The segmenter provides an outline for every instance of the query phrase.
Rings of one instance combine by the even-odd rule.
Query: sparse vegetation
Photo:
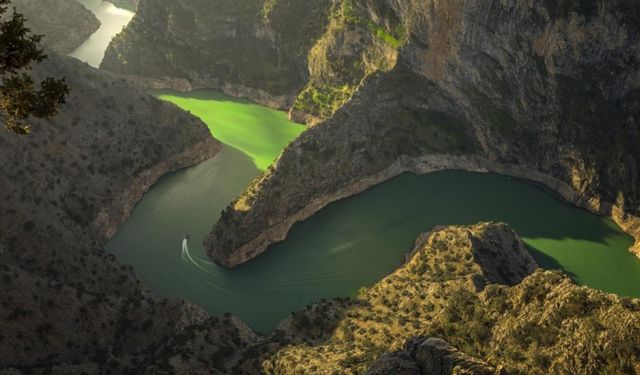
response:
[[[398,49],[406,42],[406,33],[402,24],[398,23],[390,30],[376,23],[356,7],[353,0],[342,0],[334,4],[329,15],[329,24],[326,31],[309,52],[309,63],[310,79],[306,86],[298,95],[294,104],[294,109],[319,119],[329,118],[341,107],[350,100],[352,95],[364,83],[368,76],[379,71],[388,71],[394,67]],[[344,50],[351,50],[356,52],[347,54]]]
[[[264,352],[260,368],[267,373],[302,373],[312,370],[318,373],[362,374],[382,353],[401,349],[409,338],[420,336],[443,338],[459,349],[496,367],[502,367],[510,373],[542,374],[555,373],[597,374],[604,373],[639,373],[640,344],[636,338],[640,331],[640,300],[628,300],[574,285],[567,277],[556,271],[536,271],[514,287],[492,283],[478,290],[475,282],[488,271],[479,266],[474,254],[497,246],[501,257],[517,258],[515,265],[530,262],[521,252],[511,252],[516,236],[502,224],[482,224],[469,227],[448,227],[432,233],[408,263],[372,287],[361,291],[355,300],[333,300],[315,304],[293,314],[289,321],[284,343],[280,348]],[[522,269],[513,269],[516,274],[524,276]]]

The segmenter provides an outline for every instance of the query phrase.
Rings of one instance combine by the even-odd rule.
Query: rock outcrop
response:
[[[463,353],[450,345],[445,340],[434,338],[417,338],[409,341],[403,350],[381,356],[367,371],[364,375],[385,375],[389,374],[404,375],[455,375],[459,374],[474,375],[492,375],[501,373],[482,362]]]
[[[546,271],[539,269],[514,232],[504,224],[483,223],[475,225],[436,228],[420,237],[408,262],[372,287],[362,290],[355,299],[338,299],[319,302],[295,313],[278,327],[270,338],[248,349],[234,369],[239,373],[258,373],[371,374],[579,374],[618,373],[640,374],[640,344],[637,339],[640,329],[640,300],[624,298],[575,285],[568,277],[557,271]]]
[[[12,0],[10,4],[27,18],[27,26],[31,28],[34,33],[44,35],[43,44],[55,51],[62,54],[70,53],[80,46],[85,40],[99,28],[100,22],[92,12],[75,0]]]
[[[202,309],[189,302],[161,299],[140,283],[131,267],[120,264],[100,247],[128,216],[133,206],[156,180],[168,172],[195,164],[214,155],[220,147],[200,120],[129,85],[118,78],[87,66],[75,60],[48,52],[50,58],[36,67],[32,73],[39,79],[46,76],[65,76],[71,89],[68,101],[52,119],[33,121],[30,136],[18,136],[8,130],[0,131],[0,284],[2,329],[0,333],[0,371],[11,369],[58,374],[81,373],[119,373],[164,363],[173,354],[162,349],[168,342],[203,327],[210,335],[206,341],[217,350],[235,351],[257,338],[244,323],[230,317],[212,318]],[[219,356],[207,364],[224,369],[227,357]]]
[[[269,244],[283,239],[291,226],[333,201],[351,195],[403,172],[424,173],[444,169],[496,172],[542,182],[576,204],[612,218],[624,229],[640,240],[640,201],[637,166],[640,161],[640,138],[637,125],[640,112],[640,10],[627,1],[569,2],[558,3],[517,1],[453,2],[412,1],[402,4],[388,0],[369,2],[344,0],[351,5],[348,15],[357,19],[368,17],[381,27],[390,23],[403,25],[407,40],[396,46],[397,54],[391,68],[378,70],[368,75],[349,99],[324,121],[303,134],[286,149],[272,170],[257,180],[227,209],[205,243],[211,256],[219,263],[231,267],[262,253]],[[339,41],[359,29],[347,28],[333,31]],[[631,249],[640,255],[640,241]]]

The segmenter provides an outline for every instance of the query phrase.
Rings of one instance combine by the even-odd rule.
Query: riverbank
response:
[[[547,175],[519,165],[512,165],[492,162],[476,157],[449,155],[431,155],[417,158],[402,157],[380,172],[368,177],[360,179],[342,188],[332,194],[314,198],[300,210],[263,230],[261,234],[248,242],[228,253],[215,252],[208,252],[216,262],[227,267],[234,267],[246,262],[264,252],[272,244],[284,240],[292,226],[297,222],[307,219],[330,203],[355,195],[403,173],[408,172],[420,175],[445,170],[458,170],[472,172],[491,172],[541,183],[559,194],[570,203],[599,215],[606,215],[615,221],[618,225],[635,239],[635,244],[628,250],[639,256],[640,232],[637,218],[621,215],[619,206],[611,204],[606,204],[589,197],[583,197],[566,183]],[[206,247],[213,248],[212,232],[206,239]]]
[[[254,88],[238,84],[226,83],[222,83],[217,80],[208,80],[202,79],[196,82],[183,78],[173,77],[147,77],[136,75],[130,75],[118,73],[114,73],[133,84],[148,90],[156,91],[171,90],[186,94],[193,92],[205,90],[218,90],[222,92],[226,95],[241,99],[244,98],[272,109],[283,111],[288,111],[295,99],[295,96],[281,95],[273,95],[264,90],[258,88]]]

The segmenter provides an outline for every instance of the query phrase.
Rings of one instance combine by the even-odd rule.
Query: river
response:
[[[208,124],[213,135],[226,144],[217,156],[196,166],[165,176],[147,193],[126,222],[106,246],[121,262],[132,265],[142,280],[161,296],[190,299],[212,313],[232,312],[261,332],[268,332],[292,311],[323,298],[354,295],[360,287],[373,284],[397,267],[419,233],[439,224],[468,224],[490,220],[507,222],[519,233],[540,265],[546,268],[563,270],[578,283],[621,295],[640,297],[640,261],[627,251],[633,240],[611,221],[570,205],[548,189],[528,182],[499,175],[448,171],[419,176],[404,174],[355,196],[333,203],[307,220],[295,225],[283,242],[271,246],[268,252],[245,264],[230,270],[215,265],[205,256],[202,241],[225,207],[278,156],[283,147],[304,130],[303,126],[289,122],[284,114],[241,99],[230,98],[216,91],[207,90],[184,94],[162,91],[153,92],[157,97],[174,103],[198,116]],[[133,17],[133,13],[99,0],[79,0],[96,14],[102,23],[102,27],[71,55],[97,67],[109,42]],[[182,252],[181,242],[185,234],[190,235],[188,255]]]
[[[353,197],[333,203],[307,220],[294,226],[284,242],[272,245],[268,252],[245,264],[231,270],[215,265],[205,256],[202,241],[228,203],[278,154],[280,149],[301,130],[300,126],[288,122],[284,114],[212,91],[178,94],[165,91],[154,93],[159,97],[177,103],[208,123],[214,135],[227,143],[219,155],[197,166],[174,173],[161,179],[146,195],[106,248],[122,262],[133,265],[142,280],[162,296],[190,299],[212,313],[231,312],[247,322],[257,331],[268,332],[290,312],[322,298],[354,295],[360,287],[371,285],[400,265],[404,254],[410,251],[418,234],[440,224],[472,224],[481,221],[503,221],[509,223],[522,237],[539,264],[548,269],[562,269],[578,283],[626,296],[640,296],[640,261],[627,251],[633,239],[621,231],[612,221],[566,203],[554,193],[539,185],[499,175],[448,171],[419,176],[404,174]],[[181,239],[188,233],[191,259],[181,255]],[[244,136],[229,137],[234,132]]]

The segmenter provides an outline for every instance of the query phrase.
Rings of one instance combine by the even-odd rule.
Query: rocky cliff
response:
[[[61,54],[68,54],[77,48],[92,34],[99,28],[100,23],[96,16],[75,0],[12,0],[11,4],[26,17],[28,26],[37,34],[44,34],[43,44]]]
[[[633,1],[572,1],[560,2],[496,1],[411,2],[345,0],[340,18],[368,19],[377,26],[333,30],[333,41],[358,40],[353,32],[368,33],[384,39],[386,34],[375,30],[404,30],[396,43],[386,43],[398,52],[395,58],[388,52],[388,65],[365,76],[349,99],[322,122],[306,132],[286,149],[271,171],[255,181],[223,214],[206,243],[212,257],[221,264],[232,267],[264,251],[269,244],[283,239],[293,223],[306,218],[331,201],[349,196],[405,171],[420,173],[449,168],[477,171],[491,171],[530,179],[547,184],[575,204],[614,218],[624,229],[640,239],[638,165],[640,161],[640,137],[637,124],[640,111],[640,11]],[[343,60],[335,56],[325,62],[335,64]],[[347,48],[338,53],[354,53],[353,48]],[[639,241],[633,250],[640,255]]]
[[[356,299],[338,299],[311,305],[295,313],[278,327],[271,338],[249,349],[234,370],[239,373],[390,374],[557,374],[640,373],[640,344],[637,339],[640,329],[640,300],[627,299],[577,286],[559,272],[539,269],[516,235],[504,224],[485,223],[472,226],[436,228],[418,239],[412,256],[407,263],[372,287],[362,290]]]
[[[59,374],[82,373],[122,373],[130,369],[161,364],[162,345],[188,332],[187,328],[198,324],[212,333],[209,342],[219,350],[233,351],[255,338],[255,334],[244,324],[231,317],[211,318],[200,308],[188,302],[161,299],[140,283],[131,267],[120,264],[100,247],[127,217],[133,206],[157,179],[170,171],[192,165],[214,155],[220,147],[202,122],[171,105],[161,102],[117,78],[89,67],[77,61],[48,52],[50,58],[32,71],[39,78],[46,76],[65,76],[71,89],[68,101],[53,119],[33,122],[32,135],[21,137],[9,131],[0,131],[0,293],[2,297],[0,305],[0,372],[8,369]],[[209,363],[224,369],[225,357]]]
[[[290,105],[293,97],[304,85],[307,74],[305,68],[306,54],[316,36],[323,30],[329,0],[312,1],[288,0],[283,2],[254,0],[240,2],[225,0],[190,0],[186,1],[162,0],[157,1],[141,1],[135,17],[125,30],[113,40],[106,52],[101,68],[124,74],[141,76],[153,79],[153,87],[221,88],[232,94],[249,96],[272,106],[284,108]]]

